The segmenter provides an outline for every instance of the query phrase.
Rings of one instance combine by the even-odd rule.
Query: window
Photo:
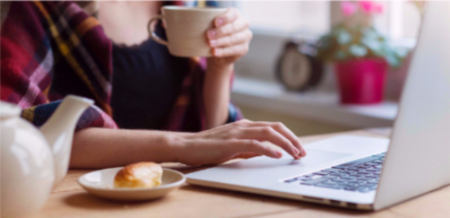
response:
[[[340,1],[335,1],[331,2],[327,1],[235,1],[232,5],[239,8],[244,15],[248,18],[254,29],[260,29],[269,30],[287,33],[304,32],[309,32],[317,34],[321,34],[325,33],[329,30],[330,26],[338,22],[342,19],[340,8]],[[420,12],[416,4],[410,1],[379,1],[383,6],[383,13],[375,17],[374,24],[394,39],[405,38],[416,38],[420,24]]]
[[[241,1],[238,5],[242,12],[250,21],[252,28],[266,30],[270,30],[287,33],[305,32],[309,32],[317,34],[321,34],[325,33],[329,30],[330,26],[329,24],[330,6],[329,2],[325,1]]]
[[[250,21],[254,36],[249,54],[243,58],[236,66],[236,70],[240,75],[250,77],[267,80],[274,80],[274,69],[276,60],[286,40],[293,38],[301,38],[306,35],[316,37],[318,37],[328,32],[331,26],[339,22],[343,18],[341,14],[341,1],[234,1],[232,2],[221,2],[222,6],[233,6],[239,8],[243,14]],[[389,36],[394,44],[409,47],[413,47],[419,30],[421,13],[415,3],[410,1],[379,1],[383,6],[383,13],[375,17],[374,24],[383,32]]]
[[[418,7],[417,3],[412,2],[398,1],[389,2],[389,14],[390,18],[389,22],[390,26],[389,25],[390,36],[395,39],[406,38],[416,38],[418,35],[420,25],[421,17],[421,13]]]

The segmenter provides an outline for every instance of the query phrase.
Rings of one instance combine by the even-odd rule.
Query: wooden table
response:
[[[90,171],[84,170],[71,170],[66,178],[51,194],[43,209],[33,217],[49,218],[54,217],[155,217],[278,217],[381,217],[450,217],[450,187],[448,186],[384,210],[377,212],[365,212],[343,209],[296,201],[216,189],[193,186],[185,184],[178,190],[161,199],[151,201],[135,203],[129,202],[115,202],[95,197],[82,189],[76,182],[79,176]],[[366,130],[361,131],[345,132],[347,134],[377,137],[387,137],[390,131]],[[304,144],[310,142],[345,133],[334,134],[304,137],[300,138]],[[166,165],[186,173],[195,171],[201,168],[190,168],[176,164]]]

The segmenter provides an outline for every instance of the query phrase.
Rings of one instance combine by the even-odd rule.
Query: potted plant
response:
[[[346,104],[371,104],[383,102],[384,89],[389,67],[398,67],[402,59],[408,53],[404,49],[396,48],[391,45],[386,37],[379,31],[374,26],[372,21],[374,16],[383,12],[383,8],[382,4],[370,1],[349,2],[341,2],[341,10],[344,20],[333,28],[329,33],[321,37],[319,41],[318,57],[324,60],[330,60],[335,62],[335,70],[341,97],[341,103]]]

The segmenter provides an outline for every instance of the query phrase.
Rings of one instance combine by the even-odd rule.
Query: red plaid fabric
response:
[[[51,115],[63,97],[69,94],[74,94],[95,100],[95,105],[84,112],[77,125],[77,130],[89,127],[96,127],[117,128],[116,124],[111,117],[112,112],[109,103],[111,94],[112,60],[112,43],[107,37],[98,21],[73,2],[11,2],[8,13],[1,27],[0,43],[1,51],[1,100],[18,104],[23,110],[22,116],[37,126],[42,125]],[[202,95],[202,88],[205,66],[199,59],[192,59],[192,66],[183,82],[183,87],[169,117],[165,130],[178,131],[199,131],[205,129]],[[230,104],[232,121],[241,118],[239,111]]]

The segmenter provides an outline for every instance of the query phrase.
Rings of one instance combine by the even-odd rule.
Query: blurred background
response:
[[[385,127],[391,127],[397,114],[399,100],[409,64],[419,31],[424,3],[417,1],[227,1],[218,3],[222,7],[237,7],[250,22],[254,37],[251,43],[249,53],[236,64],[236,76],[231,94],[232,102],[240,107],[246,118],[254,120],[281,121],[299,135],[309,135],[357,129],[373,129],[373,131],[386,131]]]

